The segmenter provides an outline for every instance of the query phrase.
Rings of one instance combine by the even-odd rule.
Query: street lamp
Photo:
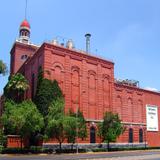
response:
[[[83,93],[85,93],[85,91],[82,91],[82,92],[79,97],[77,95],[77,101],[76,114],[76,143],[77,143],[76,147],[77,145],[76,150],[77,155],[78,153],[78,106],[79,108],[78,103],[78,97],[80,100],[80,96],[81,97]],[[79,104],[80,104],[80,103],[79,102]]]

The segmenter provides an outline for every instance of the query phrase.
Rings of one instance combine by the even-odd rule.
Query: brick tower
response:
[[[29,57],[36,51],[37,47],[31,44],[30,39],[30,30],[31,28],[29,23],[26,19],[20,24],[19,33],[19,37],[15,42],[12,48],[10,53],[11,55],[11,64],[10,73],[11,75],[16,73],[20,68],[22,65],[28,58]]]

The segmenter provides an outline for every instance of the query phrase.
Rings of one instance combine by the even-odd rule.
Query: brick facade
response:
[[[133,143],[139,143],[139,134],[140,128],[143,132],[143,142],[147,143],[150,146],[160,146],[160,131],[156,132],[150,132],[146,131],[146,104],[149,104],[158,106],[158,115],[160,118],[160,93],[150,91],[142,89],[138,87],[130,86],[125,85],[116,83],[114,79],[114,63],[110,61],[102,59],[86,53],[72,49],[69,49],[59,45],[54,45],[50,43],[43,43],[40,47],[36,47],[32,45],[28,44],[24,44],[20,42],[16,42],[13,47],[11,51],[11,74],[18,72],[16,71],[23,73],[28,80],[30,85],[30,89],[26,92],[26,98],[31,98],[33,93],[36,89],[36,81],[38,72],[38,68],[41,66],[44,71],[44,77],[51,80],[57,80],[62,90],[65,97],[65,111],[67,112],[70,108],[76,111],[77,105],[83,113],[88,125],[88,130],[89,134],[88,138],[84,142],[90,143],[90,128],[94,126],[96,130],[96,123],[103,120],[103,114],[107,111],[111,111],[119,114],[119,115],[126,127],[126,132],[118,138],[117,142],[122,143],[128,143],[129,139],[129,129],[132,128],[133,130]],[[27,54],[30,58],[23,62],[21,58],[22,54]],[[97,142],[99,142],[98,138],[96,138]],[[160,127],[160,120],[159,122],[159,129]],[[33,79],[33,74],[34,76],[34,82]]]

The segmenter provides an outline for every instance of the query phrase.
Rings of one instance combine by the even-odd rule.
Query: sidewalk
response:
[[[160,154],[158,155],[149,155],[139,156],[135,156],[121,157],[107,158],[103,158],[101,159],[102,158],[98,159],[100,158],[94,159],[91,160],[151,160],[156,158],[160,160]],[[89,160],[91,159],[87,159],[85,160]]]

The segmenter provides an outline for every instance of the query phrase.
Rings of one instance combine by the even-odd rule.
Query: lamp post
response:
[[[79,106],[78,105],[78,95],[77,97],[77,101],[76,114],[76,143],[77,143],[76,148],[76,152],[78,155],[78,110]],[[79,97],[80,98],[81,97],[83,93],[85,93],[85,91],[82,91],[82,92]]]

